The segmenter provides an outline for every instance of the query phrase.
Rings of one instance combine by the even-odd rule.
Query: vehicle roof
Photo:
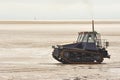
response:
[[[89,33],[100,34],[95,31],[94,32],[90,31],[85,31],[83,32],[78,32],[78,34],[87,34]]]

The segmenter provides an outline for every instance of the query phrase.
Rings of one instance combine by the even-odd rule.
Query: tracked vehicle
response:
[[[85,63],[89,64],[94,63],[99,63],[103,62],[104,58],[110,58],[110,55],[109,55],[107,50],[106,49],[109,45],[109,41],[108,43],[105,39],[103,40],[102,41],[101,36],[99,32],[98,34],[95,30],[94,32],[94,22],[92,19],[92,31],[90,32],[79,32],[78,35],[77,41],[75,43],[63,45],[52,46],[54,49],[52,54],[53,58],[62,63],[71,64],[82,64],[80,63],[85,64],[83,63],[87,64]]]

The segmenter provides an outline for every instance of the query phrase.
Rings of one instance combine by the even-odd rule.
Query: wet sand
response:
[[[52,45],[61,44],[71,43],[75,41],[77,37],[77,34],[78,30],[73,28],[73,32],[71,27],[70,31],[69,29],[64,31],[64,28],[57,28],[61,30],[57,30],[57,32],[54,28],[52,29],[48,28],[47,30],[42,29],[44,28],[36,29],[36,30],[32,27],[31,29],[33,28],[33,30],[22,29],[8,29],[1,27],[0,30],[0,76],[0,80],[120,80],[120,57],[119,59],[120,53],[119,55],[120,49],[120,36],[118,35],[111,36],[112,32],[110,35],[103,35],[102,39],[103,38],[107,38],[110,43],[110,48],[109,46],[108,50],[111,56],[111,59],[105,59],[103,63],[101,64],[62,64],[53,59],[51,55],[53,50],[51,47]]]

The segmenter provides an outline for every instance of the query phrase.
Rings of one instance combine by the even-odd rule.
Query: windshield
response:
[[[94,43],[97,39],[97,38],[96,34],[92,33],[81,33],[78,35],[77,42],[83,42]]]
[[[83,34],[79,34],[77,40],[77,42],[81,42],[83,38]]]
[[[77,40],[77,42],[87,42],[87,40],[88,34],[87,34],[81,33],[83,34],[79,34]]]

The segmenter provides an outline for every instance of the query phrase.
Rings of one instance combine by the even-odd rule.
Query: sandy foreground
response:
[[[77,32],[76,34],[74,29],[74,32],[69,34],[66,32],[52,32],[38,31],[16,30],[6,30],[1,29],[0,32],[0,80],[120,80],[120,53],[119,55],[120,49],[120,36],[110,36],[112,35],[107,36],[103,36],[103,38],[109,39],[107,40],[110,41],[110,46],[108,49],[109,52],[111,56],[111,59],[105,59],[103,63],[101,64],[62,64],[53,59],[51,55],[53,50],[51,47],[52,45],[61,44],[70,43],[76,40],[77,36]]]

